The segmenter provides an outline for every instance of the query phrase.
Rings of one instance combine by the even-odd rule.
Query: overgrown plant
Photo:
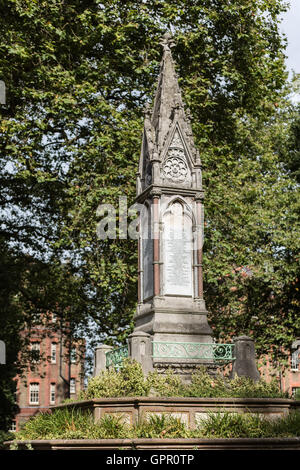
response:
[[[145,379],[140,363],[136,361],[132,361],[129,359],[125,359],[119,372],[113,368],[103,371],[97,376],[90,379],[87,389],[85,393],[85,399],[94,398],[118,396],[147,396],[150,391],[151,384],[148,379]]]
[[[162,413],[163,414],[157,415],[153,414],[148,417],[148,419],[142,421],[135,427],[134,432],[136,437],[141,438],[169,438],[190,437],[190,431],[186,427],[185,423],[182,422],[179,418]]]
[[[131,396],[188,397],[228,397],[251,398],[271,398],[288,397],[287,393],[282,393],[279,389],[276,381],[268,383],[263,380],[255,382],[248,378],[244,377],[236,377],[232,380],[219,373],[212,377],[206,370],[204,366],[192,375],[190,384],[183,383],[180,377],[170,369],[165,372],[165,374],[160,374],[156,371],[149,373],[147,377],[144,377],[140,363],[127,358],[123,362],[123,367],[118,371],[111,369],[103,371],[96,377],[90,379],[87,389],[81,396],[84,399],[112,397]]]
[[[52,413],[42,413],[31,419],[25,424],[22,430],[16,433],[15,438],[11,445],[12,450],[16,448],[16,440],[25,441],[39,439],[105,439],[144,438],[187,438],[191,437],[208,438],[255,438],[278,437],[300,437],[300,412],[293,412],[286,416],[272,420],[264,418],[257,414],[246,413],[242,414],[225,412],[208,413],[206,418],[198,421],[196,429],[190,429],[178,418],[162,413],[158,415],[151,415],[139,423],[128,424],[122,414],[116,415],[107,415],[94,424],[91,414],[70,409],[61,410],[57,409]]]
[[[300,436],[300,412],[295,412],[291,413],[286,416],[272,420],[253,413],[247,413],[243,414],[226,412],[218,412],[216,413],[210,412],[205,419],[200,420],[196,434],[200,432],[202,437],[213,438],[257,438],[280,437],[293,437]]]

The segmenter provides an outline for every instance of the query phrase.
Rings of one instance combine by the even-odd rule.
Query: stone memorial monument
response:
[[[212,332],[207,320],[207,312],[203,295],[203,276],[202,257],[203,235],[203,206],[204,192],[202,186],[202,176],[200,155],[194,143],[188,112],[185,111],[171,53],[172,41],[171,37],[167,32],[162,39],[163,53],[153,109],[146,109],[141,153],[137,178],[137,203],[142,204],[144,209],[140,217],[138,303],[135,319],[135,328],[132,338],[142,333],[150,335],[155,345],[153,356],[160,357],[159,362],[174,364],[174,356],[185,356],[178,353],[181,344],[187,343],[191,349],[200,343],[207,344],[212,343]],[[179,364],[192,361],[187,357],[180,357]],[[192,362],[205,362],[193,358]]]
[[[204,227],[204,217],[201,160],[193,138],[188,112],[184,108],[171,51],[173,44],[171,37],[167,32],[162,39],[163,53],[153,108],[146,107],[141,153],[137,178],[137,206],[140,212],[138,254],[138,307],[134,318],[135,324],[134,332],[128,337],[128,346],[114,349],[105,345],[99,345],[95,352],[95,376],[106,367],[121,366],[123,358],[128,356],[140,362],[145,375],[154,368],[161,372],[170,367],[188,381],[195,368],[204,365],[211,371],[222,363],[234,362],[234,373],[251,377],[257,381],[259,376],[256,368],[254,344],[250,337],[237,337],[232,344],[218,344],[214,342],[207,318],[207,312],[203,295],[203,271],[202,258]]]

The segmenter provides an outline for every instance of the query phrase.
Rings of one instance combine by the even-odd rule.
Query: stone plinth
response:
[[[89,410],[93,415],[96,422],[106,415],[122,415],[125,422],[132,425],[154,414],[155,415],[167,414],[181,419],[189,428],[194,429],[201,419],[205,419],[208,414],[213,412],[254,413],[272,419],[285,416],[291,411],[296,409],[300,410],[300,401],[296,401],[291,399],[269,398],[187,398],[176,397],[168,398],[145,397],[121,397],[117,398],[109,398],[95,399],[55,406],[54,409],[68,408],[78,408],[84,411]]]
[[[190,451],[201,450],[221,451],[228,450],[245,450],[249,451],[268,450],[274,451],[283,450],[300,450],[300,437],[293,438],[235,438],[227,439],[179,438],[147,438],[125,439],[85,439],[63,440],[39,440],[15,441],[19,450],[28,450],[28,444],[35,450],[128,450],[133,450],[135,454],[131,454],[137,457],[136,450],[151,450],[155,452],[154,456],[158,457],[156,451],[159,450],[192,450]],[[9,449],[10,443],[6,441],[5,446]],[[158,461],[152,460],[156,464]]]

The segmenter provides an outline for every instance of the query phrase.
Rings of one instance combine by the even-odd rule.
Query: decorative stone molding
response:
[[[177,149],[169,149],[168,156],[165,162],[163,169],[163,173],[166,179],[176,182],[180,183],[185,181],[188,175],[188,169],[187,165],[184,160],[184,154],[183,150]]]

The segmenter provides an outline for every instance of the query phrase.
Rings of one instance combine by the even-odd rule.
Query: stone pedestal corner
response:
[[[234,338],[234,351],[235,359],[232,370],[231,374],[231,378],[236,377],[234,375],[247,377],[257,382],[260,380],[260,375],[256,365],[255,356],[255,349],[254,340],[247,336],[241,336]]]
[[[96,347],[94,357],[94,367],[93,376],[98,376],[101,371],[106,370],[106,353],[114,349],[112,348],[114,347],[107,345],[100,345]]]

